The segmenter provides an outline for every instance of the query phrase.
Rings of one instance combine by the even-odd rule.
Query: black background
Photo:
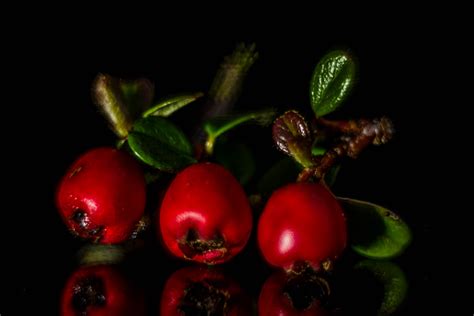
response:
[[[6,179],[8,184],[7,197],[15,205],[7,211],[14,213],[5,237],[5,253],[8,269],[15,276],[13,282],[7,280],[7,299],[11,293],[14,299],[1,302],[0,313],[12,307],[12,314],[25,314],[34,310],[49,315],[57,312],[61,289],[67,277],[76,268],[75,255],[81,244],[70,235],[62,223],[54,207],[54,192],[58,181],[67,167],[77,156],[90,148],[114,143],[114,136],[92,103],[90,95],[91,82],[99,71],[127,78],[146,76],[155,83],[157,98],[184,91],[207,91],[222,58],[230,53],[239,42],[256,43],[260,57],[248,75],[237,109],[271,106],[281,110],[296,108],[309,115],[308,83],[313,69],[319,58],[331,48],[344,48],[352,52],[359,64],[358,81],[351,96],[336,117],[370,117],[386,115],[393,119],[397,132],[394,140],[386,146],[368,149],[357,161],[345,161],[335,188],[336,194],[375,202],[394,210],[403,216],[414,232],[413,244],[404,255],[396,260],[408,274],[411,292],[401,314],[431,310],[435,286],[431,256],[433,252],[433,215],[426,203],[433,191],[420,189],[428,175],[426,156],[431,146],[429,132],[423,123],[430,122],[429,103],[421,96],[427,89],[419,79],[419,73],[427,74],[435,59],[431,54],[439,45],[431,28],[425,24],[396,19],[385,21],[383,16],[365,27],[349,24],[339,29],[331,24],[276,22],[270,26],[261,21],[256,27],[222,20],[212,20],[213,26],[204,29],[198,20],[179,29],[172,24],[131,27],[126,20],[93,24],[91,28],[65,25],[65,18],[49,26],[35,25],[13,40],[8,66],[13,69],[13,87],[9,90],[11,115],[5,116],[6,131],[4,155],[15,168],[15,174]],[[163,283],[171,271],[183,264],[168,260],[163,264],[164,252],[151,241],[151,247],[131,265],[143,267],[139,272],[131,272],[146,287],[150,302],[157,299]],[[247,259],[240,258],[228,268],[253,296],[257,297],[260,285],[270,271],[261,261],[251,246]],[[259,133],[252,141],[265,155],[282,156],[272,147],[270,129],[249,128],[246,134]],[[193,110],[183,109],[175,119],[182,124],[192,119]]]

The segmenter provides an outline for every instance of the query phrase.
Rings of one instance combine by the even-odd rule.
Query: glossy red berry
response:
[[[80,268],[70,276],[63,291],[61,303],[61,314],[66,316],[89,315],[144,315],[144,297],[134,289],[132,285],[121,273],[111,266],[107,266],[103,265]]]
[[[286,269],[291,269],[295,263],[305,262],[317,270],[324,261],[336,259],[346,247],[346,224],[343,211],[335,197],[323,185],[316,183],[294,183],[281,188],[274,192],[268,201],[260,218],[258,228],[258,242],[261,252],[266,260],[272,265]]]
[[[164,243],[171,253],[178,257],[209,264],[217,264],[228,260],[241,251],[248,241],[252,226],[252,215],[250,206],[244,191],[241,186],[232,174],[221,166],[213,163],[199,163],[186,168],[178,174],[169,187],[166,193],[160,209],[159,224],[162,238]]]
[[[299,316],[324,316],[329,315],[328,311],[323,307],[322,300],[324,300],[328,293],[327,283],[313,275],[308,276],[304,275],[301,276],[288,274],[283,271],[277,271],[268,278],[264,284],[259,295],[258,306],[259,315]]]
[[[125,152],[112,148],[98,148],[89,151],[75,161],[62,179],[57,190],[56,201],[57,207],[65,223],[72,232],[81,237],[103,243],[120,243],[129,238],[143,214],[146,200],[146,185],[142,170],[136,161]]]
[[[251,315],[251,303],[249,298],[236,282],[218,270],[205,267],[188,267],[179,270],[172,274],[168,280],[163,290],[160,309],[160,315],[165,316],[198,315],[227,315],[232,316]]]

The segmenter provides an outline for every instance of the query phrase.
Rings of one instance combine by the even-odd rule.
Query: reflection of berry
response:
[[[287,269],[291,269],[295,263],[306,262],[317,270],[325,260],[334,259],[340,255],[346,246],[346,225],[343,211],[335,198],[323,185],[315,183],[297,183],[288,185],[274,192],[268,201],[259,221],[258,232],[258,239],[259,247],[264,257],[270,264]]]
[[[221,166],[211,163],[199,163],[186,168],[178,174],[169,187],[162,203],[159,217],[161,234],[165,245],[175,256],[209,264],[221,263],[230,259],[243,249],[249,238],[252,226],[252,217],[250,205],[241,186],[229,172]]]
[[[143,174],[140,167],[134,159],[127,154],[114,148],[98,148],[89,151],[80,157],[69,169],[59,185],[56,198],[57,207],[64,221],[71,231],[81,237],[104,243],[120,243],[129,238],[143,214],[145,206],[146,192],[146,186]]]
[[[170,276],[164,288],[161,300],[161,308],[160,315],[164,316],[179,315],[227,315],[231,316],[244,315],[251,315],[251,306],[249,298],[242,290],[237,283],[219,271],[205,267],[189,267],[178,270]]]
[[[329,288],[325,280],[316,276],[312,270],[307,270],[298,275],[294,274],[288,274],[282,271],[278,271],[271,275],[264,284],[260,292],[258,304],[259,315],[278,315],[282,316],[301,315],[308,315],[321,316],[330,314],[322,307],[322,302],[329,293]]]
[[[143,297],[137,295],[125,278],[111,266],[93,266],[80,269],[73,273],[67,282],[63,292],[61,307],[62,315],[70,316],[85,315],[144,315],[144,302]]]

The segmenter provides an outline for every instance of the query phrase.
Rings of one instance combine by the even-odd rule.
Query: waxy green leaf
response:
[[[337,109],[349,94],[355,81],[355,76],[356,68],[354,62],[347,52],[341,51],[332,51],[323,57],[314,70],[310,84],[310,99],[313,110],[317,117],[321,117],[332,112]]]
[[[347,217],[349,232],[350,243],[354,251],[366,257],[377,259],[394,257],[402,253],[409,244],[411,240],[411,232],[407,224],[397,215],[393,212],[387,209],[372,203],[346,198],[337,198],[341,203]]]
[[[167,98],[158,102],[158,103],[143,113],[142,117],[154,116],[158,116],[167,117],[176,111],[189,104],[193,102],[204,95],[203,93],[199,92],[198,93],[188,94],[183,94]]]
[[[176,171],[188,165],[196,162],[192,155],[192,147],[189,141],[181,130],[169,121],[163,118],[151,116],[137,121],[133,126],[133,128],[128,137],[128,144],[135,156],[145,163],[163,171]]]

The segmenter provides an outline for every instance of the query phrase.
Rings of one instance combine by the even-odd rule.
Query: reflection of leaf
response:
[[[225,167],[238,179],[240,183],[244,185],[250,180],[256,169],[255,161],[252,153],[249,147],[242,143],[228,143],[220,144],[220,143],[216,145],[214,157],[215,157],[216,161]]]
[[[192,94],[183,94],[176,96],[167,98],[159,102],[155,105],[143,113],[143,117],[152,116],[158,116],[167,117],[176,111],[187,105],[191,103],[197,99],[203,96],[203,93],[199,92]]]
[[[345,99],[349,93],[355,80],[355,64],[347,52],[340,51],[332,51],[324,56],[315,68],[310,85],[310,94],[311,104],[316,116],[320,117],[336,110]]]
[[[282,186],[289,183],[296,181],[298,174],[301,170],[300,166],[292,159],[287,156],[276,163],[264,174],[260,180],[257,185],[258,192],[264,196],[269,196],[273,191]]]
[[[99,74],[95,79],[92,88],[92,95],[95,103],[109,122],[110,126],[116,135],[121,138],[125,138],[132,127],[133,122],[138,118],[140,113],[149,105],[153,97],[154,87],[152,83],[146,79],[140,79],[127,81],[116,78],[106,74]]]
[[[286,112],[274,121],[272,130],[273,140],[276,145],[279,149],[293,158],[304,167],[312,167],[311,146],[312,141],[310,132],[304,117],[300,115],[297,111],[292,110]]]
[[[173,124],[164,118],[156,117],[148,117],[140,120],[135,123],[128,137],[128,143],[133,153],[141,160],[147,164],[164,171],[176,171],[192,163],[196,162],[192,155],[192,147],[184,133]]]
[[[356,269],[359,269],[369,271],[383,286],[384,290],[384,294],[378,315],[389,315],[396,311],[396,309],[404,302],[408,288],[408,283],[405,275],[398,265],[391,262],[385,261],[364,260],[356,265]]]
[[[81,265],[87,265],[110,264],[117,264],[124,260],[125,253],[125,249],[120,245],[110,245],[92,244],[88,244],[79,250],[78,255],[79,260]]]
[[[369,258],[392,258],[402,253],[409,244],[411,240],[411,231],[404,221],[397,215],[391,211],[380,206],[367,202],[346,198],[337,198],[342,204],[348,220],[351,247],[358,253]]]

